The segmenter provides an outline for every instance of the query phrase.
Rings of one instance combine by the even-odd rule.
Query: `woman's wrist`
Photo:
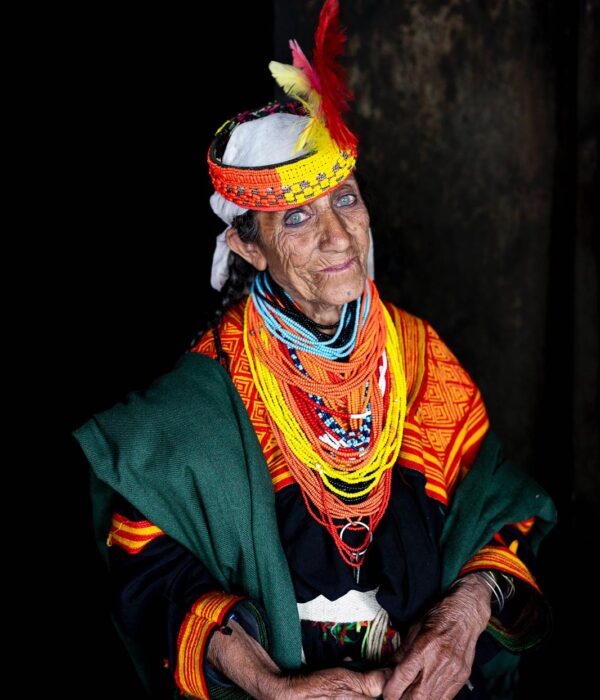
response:
[[[486,627],[491,616],[491,606],[492,592],[484,579],[475,572],[473,572],[462,577],[453,583],[449,595],[464,599],[469,608],[479,619],[482,631]]]
[[[515,587],[514,578],[504,572],[492,570],[476,570],[455,581],[450,587],[451,588],[458,584],[468,577],[478,577],[485,582],[491,592],[492,598],[491,603],[495,612],[501,612],[507,601],[515,595]]]
[[[278,666],[270,657],[266,651],[253,637],[246,633],[242,626],[236,621],[230,620],[227,625],[231,632],[224,635],[220,630],[216,630],[211,636],[207,650],[207,659],[218,671],[253,697],[274,700],[281,697],[281,690],[284,679]]]

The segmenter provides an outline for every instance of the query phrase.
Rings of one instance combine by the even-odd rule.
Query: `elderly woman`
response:
[[[548,632],[549,610],[534,574],[538,543],[555,522],[553,504],[537,483],[505,459],[490,426],[478,387],[429,323],[380,298],[373,279],[370,216],[357,180],[355,141],[326,121],[328,138],[302,139],[316,118],[303,103],[277,102],[233,118],[218,132],[209,152],[213,209],[227,224],[215,251],[212,283],[223,292],[224,305],[216,324],[199,338],[171,372],[74,432],[91,464],[97,532],[111,572],[114,619],[149,690],[164,698],[176,688],[190,697],[321,698],[489,698],[514,684],[519,652],[539,644]]]

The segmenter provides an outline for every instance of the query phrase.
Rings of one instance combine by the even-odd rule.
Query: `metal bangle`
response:
[[[498,613],[502,611],[507,600],[514,596],[516,590],[513,577],[503,572],[497,572],[494,570],[478,570],[470,573],[478,574],[490,589],[494,598],[493,603],[498,607]],[[461,577],[453,582],[448,589],[450,589],[462,581],[464,577]],[[498,580],[500,575],[503,580]],[[501,586],[501,582],[506,585]]]

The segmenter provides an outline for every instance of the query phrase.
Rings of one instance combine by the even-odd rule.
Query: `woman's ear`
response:
[[[227,243],[230,249],[236,253],[259,271],[264,271],[267,267],[267,261],[262,251],[256,242],[244,242],[240,237],[236,228],[231,227],[227,230],[226,237]]]

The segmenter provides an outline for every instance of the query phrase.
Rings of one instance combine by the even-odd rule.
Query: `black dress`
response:
[[[414,470],[397,465],[393,470],[391,499],[366,554],[357,584],[353,569],[342,560],[329,533],[308,514],[298,485],[293,483],[276,493],[276,507],[280,537],[289,565],[297,602],[309,602],[321,594],[333,602],[350,590],[369,591],[377,589],[376,600],[389,614],[391,627],[403,636],[410,625],[424,615],[440,598],[440,540],[446,509],[442,504],[426,495],[424,475]],[[142,644],[147,658],[154,659],[160,693],[171,698],[175,689],[173,674],[177,662],[178,636],[183,620],[195,601],[206,592],[219,590],[219,586],[199,560],[178,542],[164,534],[151,541],[134,555],[115,545],[110,548],[110,573],[113,615],[123,632]],[[366,628],[350,625],[341,628],[308,620],[301,620],[302,643],[307,667],[313,670],[343,665],[346,658],[361,660],[361,646]],[[492,658],[501,646],[488,632],[479,637],[471,678],[472,690],[465,686],[457,697],[487,698],[479,680],[479,666]],[[517,593],[507,604],[499,617],[507,627],[521,611],[530,587],[516,579]],[[506,526],[504,536],[519,540],[519,554],[530,570],[535,573],[535,564],[526,539],[516,528]],[[239,602],[231,610],[247,632],[259,640],[255,617]],[[115,511],[133,522],[145,520],[145,516],[122,498]],[[210,683],[225,686],[230,684],[204,659],[204,675]],[[253,602],[267,629],[269,624],[259,600]],[[375,668],[381,664],[366,664]]]

